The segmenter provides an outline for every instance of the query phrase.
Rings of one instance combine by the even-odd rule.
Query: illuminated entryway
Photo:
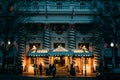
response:
[[[72,58],[73,52],[71,52],[66,49],[60,45],[57,47],[57,48],[50,52],[48,52],[49,58],[49,63],[51,64],[55,64],[57,68],[58,66],[58,68],[61,67],[67,67],[70,71],[70,66],[72,63]]]
[[[36,51],[33,51],[29,53],[28,54],[26,57],[27,58],[23,60],[25,60],[24,63],[24,69],[26,69],[26,71],[30,73],[34,73],[35,65],[37,65],[36,69],[38,70],[39,67],[38,67],[40,63],[41,63],[43,67],[43,71],[45,74],[46,69],[49,68],[50,63],[51,65],[55,64],[58,70],[62,67],[67,68],[68,71],[70,71],[71,65],[73,65],[75,69],[75,72],[78,73],[85,75],[85,74],[89,74],[95,71],[96,64],[95,61],[94,56],[92,52],[89,52],[84,50],[78,49],[77,51],[77,49],[70,51],[67,50],[61,46],[59,46],[55,49],[50,51],[46,50],[41,50],[37,49]]]
[[[65,56],[61,56],[59,57],[55,57],[53,58],[54,62],[54,64],[57,66],[55,67],[60,67],[65,66]]]
[[[88,56],[90,57],[87,56],[86,58],[81,56],[82,57],[75,57],[74,60],[75,58],[74,63],[75,61],[74,65],[76,72],[77,73],[85,75],[85,74],[89,74],[94,72],[94,67],[93,63],[94,65],[93,59],[94,61],[93,57]]]
[[[74,51],[73,49],[74,55],[73,57],[75,69],[77,73],[79,73],[83,75],[89,74],[94,72],[95,70],[94,63],[95,65],[93,53],[88,51],[87,50],[87,49],[82,50],[84,49],[79,49],[77,50],[76,48]],[[85,48],[85,46],[82,47]]]

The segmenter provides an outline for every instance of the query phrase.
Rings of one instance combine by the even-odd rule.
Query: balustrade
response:
[[[76,3],[74,4],[75,3],[71,4],[70,3],[68,4],[63,4],[59,5],[55,3],[54,4],[52,3],[47,3],[49,4],[45,3],[39,3],[38,5],[28,4],[18,5],[21,6],[17,9],[19,13],[19,11],[22,12],[20,11],[27,12],[25,11],[32,12],[36,11],[39,12],[41,11],[44,12],[48,11],[46,12],[53,11],[64,11],[62,12],[67,11],[69,12],[72,11],[70,12],[75,11],[82,11],[80,10],[86,11],[90,11],[90,9],[93,9],[92,5],[88,4],[89,5],[81,5]]]

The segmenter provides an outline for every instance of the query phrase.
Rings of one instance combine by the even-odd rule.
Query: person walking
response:
[[[54,79],[55,78],[56,72],[56,67],[53,63],[52,74]]]
[[[52,71],[52,65],[50,63],[49,68],[51,74]]]
[[[37,66],[38,65],[34,64],[34,75],[38,74],[37,73]]]
[[[39,67],[40,75],[42,75],[42,64],[40,63]]]

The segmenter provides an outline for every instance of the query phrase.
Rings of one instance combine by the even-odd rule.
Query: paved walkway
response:
[[[77,74],[75,76],[71,76],[70,73],[70,71],[69,73],[65,67],[59,67],[58,69],[57,67],[56,76],[57,77],[96,77],[96,73],[86,74],[86,76],[79,73],[75,73]],[[36,77],[51,77],[52,79],[52,75],[48,76],[47,76],[45,72],[44,73],[43,71],[41,76],[39,73],[36,75],[34,75],[33,73],[29,74],[31,73],[26,73],[24,72],[22,76]]]
[[[81,74],[77,73],[75,76],[71,76],[68,71],[64,68],[60,67],[62,68],[58,68],[56,72],[56,77],[54,78],[53,79],[52,75],[48,76],[47,77],[44,71],[41,76],[40,73],[36,75],[35,76],[32,72],[31,74],[29,73],[24,72],[22,75],[7,74],[0,74],[0,80],[96,80],[95,75],[95,73],[89,74],[88,74],[85,76]]]
[[[13,75],[5,74],[7,75],[3,74],[5,75],[0,75],[0,80],[96,80],[96,78],[92,77],[60,77],[52,78],[52,76],[47,77],[47,76],[42,77],[44,76],[29,76],[17,75]]]
[[[86,74],[86,76],[78,73],[74,76],[68,75],[67,73],[67,76],[64,72],[63,75],[60,75],[56,74],[56,77],[96,77],[96,73]],[[23,73],[22,76],[37,77],[52,77],[52,75],[48,76],[43,72],[42,75],[38,75],[40,74],[36,75],[28,73]]]

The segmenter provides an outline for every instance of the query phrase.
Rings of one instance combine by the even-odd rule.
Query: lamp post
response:
[[[5,41],[7,42],[3,44],[1,50],[3,52],[2,65],[2,70],[4,71],[6,63],[6,56],[8,55],[9,49],[11,45],[11,43],[8,39],[8,41]]]
[[[114,43],[112,41],[110,45],[112,47],[114,47]]]
[[[115,58],[114,53],[115,55],[114,50],[114,43],[112,41],[110,45],[112,48],[112,60],[113,68],[115,68]]]
[[[10,43],[12,42],[8,41],[8,45],[12,44]]]

